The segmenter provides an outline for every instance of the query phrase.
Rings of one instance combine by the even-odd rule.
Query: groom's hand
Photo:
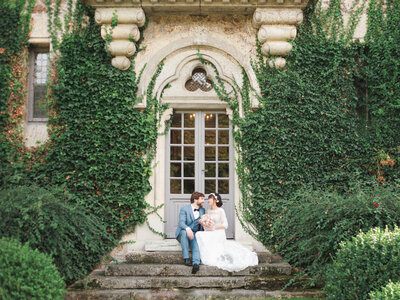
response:
[[[194,236],[194,234],[192,230],[190,230],[192,229],[188,227],[186,228],[187,236],[190,240],[193,240]]]

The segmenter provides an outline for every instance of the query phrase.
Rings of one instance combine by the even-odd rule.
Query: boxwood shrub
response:
[[[365,233],[362,232],[349,241],[341,243],[341,246],[337,253],[336,258],[332,264],[328,266],[326,277],[326,284],[324,288],[328,299],[367,299],[370,292],[384,286],[391,280],[396,281],[400,281],[400,230],[397,226],[392,230],[388,229],[374,228]]]
[[[60,275],[56,267],[53,265],[51,257],[36,250],[31,249],[28,244],[23,245],[18,241],[6,238],[0,239],[0,299],[6,300],[11,299],[46,299],[53,300],[62,299],[65,292],[65,284]]]
[[[395,300],[400,299],[400,282],[396,282],[396,283],[390,281],[387,285],[370,293],[368,297],[372,300]]]

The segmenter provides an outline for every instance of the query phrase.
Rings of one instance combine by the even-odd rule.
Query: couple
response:
[[[206,215],[203,207],[204,201],[204,194],[195,191],[191,196],[191,204],[180,208],[178,227],[176,231],[176,239],[180,242],[182,249],[182,253],[185,265],[189,266],[193,266],[192,274],[196,274],[200,267],[200,262],[205,265],[215,266],[228,271],[239,271],[258,264],[258,258],[256,253],[251,251],[235,242],[226,240],[225,231],[228,227],[228,224],[225,212],[222,208],[222,200],[220,195],[216,193],[211,193],[208,198],[210,209]],[[189,257],[189,245],[192,252],[192,261]]]

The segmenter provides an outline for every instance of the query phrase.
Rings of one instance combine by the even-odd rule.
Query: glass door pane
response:
[[[222,194],[230,194],[230,186],[229,182],[230,178],[230,161],[231,153],[230,140],[229,119],[227,115],[223,113],[213,113],[207,114],[204,115],[204,154],[204,189],[207,194],[215,192]]]
[[[196,157],[196,148],[195,150],[196,142],[196,114],[192,113],[175,113],[172,117],[172,121],[170,131],[169,150],[170,154],[169,167],[169,187],[170,185],[169,193],[177,195],[191,194],[195,191],[196,175],[196,163],[195,165]]]

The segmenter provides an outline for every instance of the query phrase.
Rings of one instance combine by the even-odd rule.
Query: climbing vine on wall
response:
[[[6,177],[15,181],[18,173],[13,171],[21,168],[19,152],[23,150],[20,122],[23,116],[22,106],[24,102],[24,79],[26,74],[24,68],[24,64],[26,61],[26,50],[28,42],[29,27],[31,16],[35,1],[29,0],[16,0],[12,1],[1,1],[0,4],[0,107],[0,189],[3,185]],[[12,167],[10,162],[15,163]]]
[[[380,1],[372,0],[368,8],[368,28],[365,44],[362,49],[362,54],[361,58],[363,63],[360,72],[361,84],[363,88],[362,99],[361,105],[364,107],[364,116],[365,126],[376,150],[375,163],[373,169],[381,182],[388,181],[400,181],[399,166],[400,148],[400,54],[398,47],[400,40],[400,4],[398,1],[388,0],[384,1],[384,6]]]
[[[267,247],[276,249],[296,266],[309,266],[313,264],[313,272],[321,272],[321,266],[330,260],[336,245],[353,231],[373,223],[357,215],[347,223],[348,228],[337,233],[326,231],[327,240],[314,248],[309,247],[318,239],[318,231],[310,231],[309,236],[296,237],[296,229],[306,233],[308,229],[286,219],[305,197],[296,197],[301,190],[305,189],[324,198],[324,193],[350,195],[348,199],[352,201],[355,191],[354,186],[370,186],[375,182],[399,185],[400,143],[398,80],[399,72],[397,47],[399,36],[399,4],[392,1],[387,1],[388,10],[386,15],[381,1],[372,1],[368,10],[370,23],[366,43],[362,44],[352,39],[354,31],[364,7],[363,3],[358,3],[352,7],[352,14],[348,22],[344,22],[341,9],[341,1],[333,0],[324,11],[319,4],[313,4],[305,11],[305,20],[298,29],[298,36],[293,42],[293,50],[287,58],[287,68],[280,70],[271,69],[266,58],[261,53],[259,44],[258,57],[252,64],[260,87],[259,107],[253,110],[249,104],[251,90],[247,77],[244,73],[244,85],[231,94],[227,93],[221,80],[214,86],[221,99],[228,102],[233,111],[235,131],[234,138],[239,157],[236,164],[241,193],[240,214],[248,230]],[[308,226],[313,222],[307,222],[309,212],[297,209],[302,213],[296,220]],[[313,228],[325,220],[314,219]],[[335,224],[335,216],[333,212],[331,224]],[[335,195],[325,197],[334,201]]]
[[[22,120],[22,114],[16,115],[15,110],[22,112],[25,95],[21,86],[15,87],[11,78],[17,78],[15,74],[11,74],[13,57],[18,55],[26,45],[30,15],[34,2],[26,13],[23,8],[25,1],[16,1],[17,5],[1,3],[2,12],[8,13],[10,24],[2,24],[1,46],[2,74],[8,81],[1,81],[1,92],[1,156],[2,188],[35,183],[49,190],[62,188],[73,196],[68,198],[72,205],[91,213],[93,220],[100,220],[99,228],[107,228],[100,244],[80,245],[85,249],[91,246],[93,257],[85,259],[86,250],[69,248],[64,259],[79,255],[75,261],[76,274],[66,272],[69,282],[93,268],[93,262],[98,262],[100,255],[108,254],[119,242],[121,236],[145,221],[148,214],[156,212],[156,208],[150,207],[144,199],[151,189],[149,181],[153,164],[159,127],[159,118],[165,108],[152,93],[155,82],[164,64],[160,64],[146,91],[146,107],[141,110],[136,109],[138,78],[133,68],[134,58],[130,69],[123,72],[111,66],[111,56],[106,49],[106,42],[101,38],[100,27],[94,22],[94,10],[78,1],[68,0],[65,4],[67,8],[65,15],[61,18],[61,1],[46,1],[49,23],[49,31],[52,43],[52,68],[49,75],[48,100],[50,108],[48,125],[49,139],[45,144],[33,150],[15,151],[15,139],[22,145],[22,132],[17,130],[13,136],[9,135],[10,124],[16,129]],[[20,90],[18,103],[8,96]],[[141,51],[139,40],[135,46]],[[22,33],[14,38],[15,31]]]
[[[132,66],[127,72],[122,72],[111,66],[111,56],[105,50],[105,41],[101,38],[100,27],[94,22],[94,10],[78,1],[68,1],[66,17],[60,18],[61,1],[46,1],[49,18],[49,31],[51,36],[53,49],[53,71],[50,75],[49,94],[50,112],[48,124],[50,137],[46,145],[41,147],[40,158],[28,164],[29,159],[18,168],[25,180],[17,182],[29,184],[35,182],[42,186],[63,186],[69,192],[74,195],[72,199],[102,220],[106,227],[110,238],[102,246],[104,255],[117,244],[123,234],[146,220],[147,214],[155,209],[148,206],[144,198],[151,189],[149,181],[159,128],[159,116],[165,108],[152,94],[152,87],[162,67],[161,63],[150,84],[147,94],[147,107],[141,111],[135,108],[138,78]],[[27,38],[27,29],[18,29],[23,33],[7,50],[7,59],[11,59],[13,54],[19,53]],[[17,24],[25,2],[19,0],[18,5],[10,15],[9,22]],[[2,155],[3,162],[15,169],[15,163],[11,162],[9,156]],[[5,82],[1,93],[10,93],[10,85]],[[9,120],[6,114],[2,114],[2,126]],[[6,111],[6,101],[2,99],[2,111]],[[1,64],[4,68],[8,67],[7,79],[11,77],[9,73],[10,66]],[[16,183],[8,178],[8,186]],[[30,158],[30,152],[20,154]],[[12,23],[4,26],[11,26],[6,30],[12,30]],[[29,24],[30,17],[26,17],[26,24]],[[21,104],[14,106],[19,108]]]
[[[105,50],[105,43],[100,34],[100,27],[95,23],[93,9],[79,4],[72,13],[78,25],[64,27],[62,41],[56,40],[55,46],[59,52],[54,80],[50,86],[51,115],[48,123],[51,129],[51,135],[47,146],[48,152],[42,163],[35,166],[31,177],[42,184],[65,185],[68,191],[77,196],[79,204],[88,208],[92,213],[101,218],[107,227],[107,231],[113,238],[114,244],[130,228],[145,221],[148,207],[144,199],[151,189],[149,181],[158,133],[158,117],[165,107],[159,104],[158,100],[151,96],[152,86],[163,66],[160,66],[150,85],[147,100],[147,107],[142,111],[135,109],[137,86],[138,80],[132,66],[126,73],[116,69],[110,63],[111,57]],[[54,28],[61,28],[61,22],[57,16],[57,6],[49,9],[56,15],[50,14]],[[53,40],[58,38],[58,34],[52,33]]]

